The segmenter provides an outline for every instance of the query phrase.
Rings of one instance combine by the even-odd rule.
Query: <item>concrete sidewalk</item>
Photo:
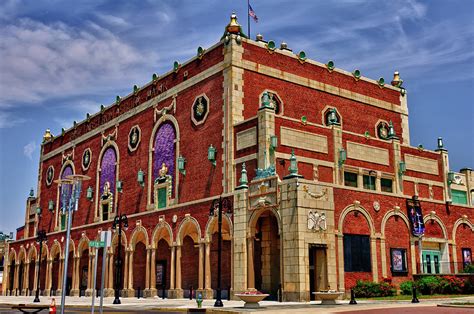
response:
[[[255,312],[278,313],[331,313],[349,311],[356,311],[406,307],[420,307],[433,306],[440,303],[465,302],[474,302],[474,296],[459,298],[435,299],[422,300],[417,304],[413,304],[409,301],[397,301],[359,300],[357,305],[349,305],[349,300],[342,300],[338,301],[338,305],[320,305],[320,301],[313,301],[305,303],[301,302],[287,302],[265,301],[260,302],[261,308],[257,309],[244,309],[244,301],[231,301],[223,300],[224,308],[213,308],[215,300],[203,300],[203,308],[206,308],[208,313],[250,313]],[[134,298],[121,298],[122,304],[118,305],[113,304],[114,297],[104,298],[104,306],[109,309],[126,310],[155,310],[159,312],[170,311],[180,311],[187,312],[188,309],[197,307],[196,301],[187,299],[162,299],[158,297],[140,299]],[[10,297],[0,296],[0,305],[37,304],[33,302],[34,297],[28,296]],[[86,297],[66,297],[66,303],[68,307],[83,307],[90,308],[92,302],[92,298]],[[41,302],[39,304],[46,305],[50,305],[52,297],[40,297]],[[60,301],[60,297],[55,297],[56,305],[59,306]],[[96,297],[95,302],[96,308],[99,305],[100,299]]]

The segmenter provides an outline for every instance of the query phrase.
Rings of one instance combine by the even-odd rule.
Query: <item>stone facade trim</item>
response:
[[[417,172],[421,172],[436,175],[440,174],[439,173],[438,164],[437,160],[417,156],[409,154],[405,154],[404,157],[406,165],[406,170],[411,170]]]
[[[280,130],[281,144],[286,146],[299,148],[311,151],[324,153],[327,154],[328,152],[328,145],[326,136],[319,135],[309,132],[301,131],[281,126]]]
[[[236,138],[237,136],[236,143],[237,147],[237,151],[239,150],[257,145],[257,127],[253,127],[246,130],[237,133]]]
[[[348,141],[347,144],[347,154],[348,158],[364,161],[385,165],[389,166],[389,150],[375,147]]]

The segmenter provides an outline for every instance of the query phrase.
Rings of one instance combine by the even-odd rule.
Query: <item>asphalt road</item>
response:
[[[346,314],[362,314],[360,313],[369,314],[378,314],[383,312],[383,314],[419,314],[426,313],[433,314],[431,313],[442,314],[455,314],[474,313],[474,309],[470,308],[441,307],[434,306],[432,307],[421,307],[411,306],[413,307],[408,307],[390,308],[388,307],[382,310],[378,309],[366,310],[340,312]]]
[[[104,308],[103,313],[113,314],[115,313],[120,314],[129,313],[133,314],[134,313],[143,313],[147,314],[152,313],[156,314],[157,313],[182,314],[184,313],[179,311],[175,312],[162,312],[142,310],[137,309],[136,311],[111,309]],[[82,313],[91,313],[91,309],[83,307],[81,308],[67,307],[65,312],[69,314]],[[16,313],[20,314],[23,312],[16,310],[12,310],[11,307],[8,307],[0,305],[0,314],[11,314]],[[48,314],[48,311],[44,310],[38,313],[40,314]],[[99,313],[98,307],[94,313]],[[59,307],[56,312],[59,313]]]

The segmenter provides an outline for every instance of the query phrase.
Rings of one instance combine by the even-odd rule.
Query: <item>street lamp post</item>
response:
[[[219,197],[219,199],[214,200],[211,206],[210,211],[210,216],[214,216],[217,207],[218,213],[218,265],[217,276],[218,285],[216,293],[216,299],[214,307],[223,307],[223,303],[221,297],[221,264],[222,242],[222,212],[224,208],[230,215],[232,212],[232,205],[231,200],[227,197]]]
[[[72,222],[72,217],[73,211],[77,211],[78,209],[80,195],[81,193],[82,181],[89,180],[90,177],[82,175],[71,175],[63,179],[57,180],[56,183],[61,184],[62,188],[61,191],[61,195],[63,207],[62,210],[68,213],[68,218],[66,240],[65,254],[64,259],[63,282],[61,292],[61,314],[64,314],[66,293],[67,277],[68,261],[69,253],[70,237],[70,233]]]
[[[121,267],[122,263],[121,256],[121,241],[122,223],[125,230],[128,228],[128,219],[125,214],[121,215],[119,214],[115,217],[112,228],[115,230],[118,228],[118,245],[117,258],[115,261],[115,298],[112,304],[121,304],[120,297],[120,288],[122,280],[122,276]]]
[[[37,275],[37,286],[35,298],[33,302],[38,303],[36,302],[40,302],[39,296],[40,284],[40,278],[41,264],[42,250],[42,246],[43,242],[47,240],[46,230],[39,230],[37,233],[37,237],[36,241],[38,242],[40,247],[39,250],[38,266]],[[39,217],[41,215],[40,211],[39,213]],[[38,222],[38,226],[39,228],[39,224]]]

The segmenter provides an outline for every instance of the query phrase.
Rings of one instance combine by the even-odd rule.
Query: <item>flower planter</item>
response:
[[[336,305],[336,299],[343,295],[343,292],[331,291],[324,291],[326,292],[321,291],[319,292],[313,292],[317,300],[321,300],[322,301],[321,305]]]
[[[245,302],[244,308],[258,308],[260,307],[259,302],[266,298],[270,294],[234,294],[237,296],[243,301]]]

